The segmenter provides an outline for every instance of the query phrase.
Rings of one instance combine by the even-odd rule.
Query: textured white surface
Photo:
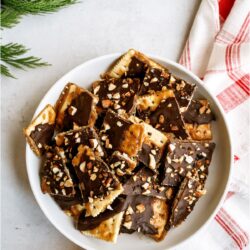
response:
[[[141,51],[158,55],[174,60],[178,60],[200,1],[196,0],[185,1],[159,0],[128,0],[124,1],[112,0],[85,0],[78,4],[62,10],[54,14],[43,16],[30,16],[24,17],[19,25],[12,29],[2,31],[3,42],[21,42],[31,49],[31,54],[38,56],[51,63],[51,67],[29,70],[25,72],[13,70],[18,80],[2,78],[1,105],[2,135],[1,146],[1,184],[2,198],[1,203],[2,225],[1,240],[2,248],[7,250],[18,249],[22,250],[30,249],[34,250],[47,249],[62,250],[60,249],[74,250],[79,248],[69,241],[56,230],[45,217],[35,201],[28,182],[25,164],[25,141],[22,135],[22,128],[28,124],[38,103],[53,83],[72,68],[85,61],[98,56],[119,51],[124,51],[132,47]]]

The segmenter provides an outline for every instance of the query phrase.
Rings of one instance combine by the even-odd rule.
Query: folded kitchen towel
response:
[[[250,222],[249,213],[249,179],[250,157],[249,151],[250,139],[249,103],[250,87],[250,40],[249,33],[250,11],[250,0],[203,0],[197,13],[182,55],[179,62],[200,77],[213,95],[217,97],[225,111],[232,135],[234,154],[233,178],[227,198],[212,222],[206,231],[206,235],[203,241],[198,243],[197,249],[248,249],[249,245],[249,234],[248,236]]]

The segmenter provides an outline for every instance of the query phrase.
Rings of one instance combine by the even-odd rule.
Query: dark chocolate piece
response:
[[[187,142],[178,141],[172,142],[168,145],[168,151],[165,159],[164,166],[164,174],[162,182],[163,185],[177,186],[187,174],[192,175],[197,172],[201,183],[204,183],[208,172],[208,168],[210,164],[212,158],[212,154],[215,147],[215,143],[199,142]]]
[[[52,195],[54,195],[72,197],[75,195],[75,191],[73,181],[67,168],[63,161],[63,160],[56,152],[52,152],[54,153],[51,153],[49,158],[47,158],[43,167],[41,174],[42,179],[41,182],[41,186],[43,193],[48,193]]]
[[[51,140],[54,134],[54,124],[53,124],[43,123],[45,124],[40,124],[35,126],[34,130],[31,132],[30,136],[34,142],[37,146],[39,150],[41,155],[43,155],[48,147],[49,146],[51,145]]]
[[[31,148],[37,156],[42,156],[49,148],[52,143],[52,138],[54,134],[55,121],[56,115],[54,108],[50,105],[49,104],[45,106],[45,107],[32,121],[28,127],[23,130],[25,136],[27,141]]]
[[[172,226],[176,226],[180,224],[184,221],[191,212],[193,209],[196,203],[201,196],[205,194],[205,190],[202,189],[202,185],[201,184],[196,178],[192,178],[186,177],[182,182],[178,192],[173,202],[171,215],[170,220],[170,225]]]
[[[210,106],[207,100],[192,100],[188,108],[183,114],[183,116],[185,123],[190,123],[190,124],[194,123],[199,124],[205,124],[210,123],[213,119],[214,121],[214,116],[210,108]]]
[[[128,233],[132,233],[136,231],[141,232],[150,236],[158,241],[164,238],[165,232],[165,226],[167,222],[168,218],[168,206],[165,201],[152,197],[140,195],[130,196],[126,199],[129,205],[124,215],[124,220],[123,224],[121,228],[121,232]]]
[[[124,191],[123,192],[124,195],[143,195],[155,197],[160,198],[158,199],[170,200],[173,198],[174,190],[172,187],[166,187],[158,185],[159,181],[156,174],[151,170],[145,167],[141,169],[128,180],[123,186]]]
[[[90,92],[72,83],[70,83],[65,86],[56,104],[57,115],[56,120],[57,125],[60,130],[65,131],[72,129],[76,129],[83,126],[93,126],[97,118],[96,107],[97,101],[98,103],[98,98]]]
[[[167,133],[174,134],[175,137],[179,139],[185,139],[189,136],[188,135],[185,129],[184,123],[181,116],[178,105],[175,98],[171,97],[170,97],[165,100],[165,101],[161,102],[157,108],[150,114],[148,118],[151,125],[156,128],[163,132]]]
[[[152,144],[153,143],[148,143],[144,142],[142,145],[142,148],[139,154],[139,161],[153,170],[156,170],[159,164],[162,154],[163,150],[162,150],[158,147],[157,146]]]
[[[110,108],[111,109],[119,113],[125,112],[128,113],[133,113],[135,110],[135,102],[137,94],[139,90],[140,84],[140,80],[136,78],[134,79],[128,78],[124,79],[108,78],[95,82],[92,87],[93,93],[99,97],[98,108],[100,109],[99,113],[106,110]]]
[[[79,145],[77,155],[73,158],[72,163],[76,172],[79,182],[79,187],[84,198],[84,199],[88,199],[88,203],[86,205],[86,209],[89,215],[96,216],[106,208],[122,191],[122,187],[119,181],[111,171],[105,162],[99,158],[95,156],[94,152],[87,146]]]
[[[103,143],[105,148],[110,152],[119,151],[126,154],[130,157],[137,157],[138,153],[141,149],[142,144],[144,135],[144,130],[143,126],[139,124],[135,124],[110,110],[108,110],[106,114],[102,129],[100,132],[100,138]]]
[[[144,62],[143,62],[135,57],[132,57],[130,64],[129,62],[128,70],[124,73],[124,77],[137,78],[143,79],[145,75],[148,65]]]

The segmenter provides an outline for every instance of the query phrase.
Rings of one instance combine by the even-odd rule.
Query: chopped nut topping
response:
[[[194,157],[184,154],[185,158],[185,161],[190,164],[192,163],[194,159],[192,158]]]
[[[77,111],[77,108],[73,106],[70,106],[68,110],[68,113],[72,116],[74,116]]]
[[[111,83],[110,85],[109,83],[108,90],[111,91],[113,90],[117,87],[115,85]]]
[[[38,148],[42,148],[42,144],[40,143],[38,143]]]
[[[92,148],[96,148],[98,144],[98,143],[97,139],[89,139],[90,144]]]
[[[97,177],[96,174],[91,174],[90,179],[90,180],[94,181],[96,178]]]
[[[83,173],[85,170],[86,162],[85,161],[81,163],[79,169],[80,167],[80,169]]]
[[[154,156],[151,154],[149,154],[149,166],[151,169],[155,169],[156,167],[156,162]]]
[[[147,190],[145,189],[148,189],[149,185],[150,184],[146,182],[142,185],[143,189]]]
[[[128,88],[128,84],[126,84],[128,83],[124,84],[123,83],[122,88]]]
[[[117,121],[117,125],[118,127],[122,127],[123,124],[119,121]]]
[[[130,214],[130,215],[134,213],[133,208],[129,205],[127,209],[126,214]]]
[[[94,92],[95,96],[98,92],[100,88],[100,85],[96,86],[93,90],[93,94]]]
[[[131,229],[132,225],[132,221],[127,222],[123,223],[123,226],[127,228],[127,229]]]
[[[165,119],[163,115],[160,115],[159,118],[159,123],[163,124]]]
[[[173,170],[172,169],[168,167],[166,171],[167,173],[171,173]]]
[[[136,206],[136,213],[141,213],[145,211],[145,207],[144,204],[140,204]]]
[[[114,99],[120,99],[120,94],[119,93],[115,93],[113,96]]]
[[[169,144],[169,146],[168,146],[171,152],[173,152],[175,149],[175,145],[173,144]]]
[[[64,184],[65,187],[72,187],[73,186],[73,182],[71,180],[67,180]]]

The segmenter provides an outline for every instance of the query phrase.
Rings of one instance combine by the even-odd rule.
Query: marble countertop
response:
[[[123,1],[107,0],[84,0],[79,3],[54,14],[35,16],[30,15],[23,18],[20,24],[13,28],[2,32],[2,43],[15,42],[21,43],[31,48],[30,54],[35,55],[52,64],[52,66],[26,71],[11,69],[18,79],[12,79],[2,78],[1,89],[1,182],[2,197],[1,202],[2,226],[1,239],[2,249],[9,250],[15,249],[22,250],[30,249],[34,250],[47,249],[59,250],[63,249],[72,250],[80,249],[56,230],[43,214],[35,200],[30,188],[25,165],[25,140],[22,134],[22,128],[28,124],[40,100],[57,79],[76,66],[90,59],[110,53],[125,51],[131,47],[144,52],[159,55],[177,61],[182,50],[200,1],[196,0],[180,0],[176,1],[168,0],[127,0]]]

